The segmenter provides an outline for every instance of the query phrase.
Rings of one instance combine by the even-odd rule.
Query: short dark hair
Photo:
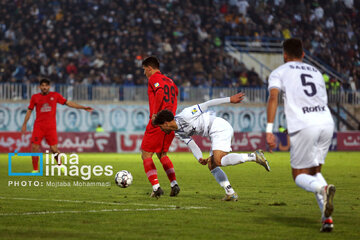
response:
[[[40,81],[40,83],[38,84],[42,85],[44,83],[48,85],[50,85],[50,80],[47,78],[41,78]]]
[[[143,60],[142,65],[143,66],[148,67],[150,66],[155,69],[159,69],[160,65],[159,61],[156,57],[152,56],[150,56]]]
[[[155,125],[160,125],[166,123],[164,122],[169,122],[173,120],[174,120],[174,115],[170,110],[164,109],[157,113],[153,123]]]
[[[302,42],[300,39],[296,38],[289,38],[291,39],[286,39],[283,43],[283,48],[285,53],[289,55],[290,57],[301,58],[303,53],[303,47]]]

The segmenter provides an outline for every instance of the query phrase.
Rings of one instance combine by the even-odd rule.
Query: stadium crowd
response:
[[[350,80],[342,84],[343,88],[360,89],[360,60],[359,51],[360,31],[359,2],[354,4],[352,0],[267,0],[199,0],[195,1],[185,0],[124,0],[120,1],[102,0],[59,0],[45,1],[5,0],[0,2],[0,82],[35,82],[40,75],[50,77],[53,82],[72,84],[106,84],[143,85],[147,83],[140,64],[144,57],[151,55],[159,56],[163,72],[174,79],[179,86],[223,86],[228,87],[251,86],[255,87],[263,85],[263,81],[253,69],[247,69],[243,63],[239,63],[224,52],[224,40],[226,36],[252,36],[261,39],[268,37],[286,38],[297,36],[303,39],[305,48],[322,61]]]

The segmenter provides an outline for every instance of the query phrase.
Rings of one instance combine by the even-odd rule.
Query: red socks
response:
[[[172,163],[168,156],[165,156],[160,159],[160,160],[167,175],[169,180],[171,181],[169,182],[172,182],[176,180],[176,177],[174,168]]]
[[[159,183],[157,173],[157,171],[154,163],[152,159],[153,158],[148,158],[143,160],[144,169],[148,179],[152,185],[160,184]]]
[[[156,167],[151,157],[143,160],[143,164],[144,166],[145,172],[150,182],[153,186],[157,184],[159,184]],[[168,156],[165,156],[160,159],[160,160],[167,175],[170,182],[176,181],[176,177],[174,168],[172,163]]]
[[[39,170],[38,166],[39,158],[38,156],[32,156],[32,161],[33,169],[34,171],[38,171]]]

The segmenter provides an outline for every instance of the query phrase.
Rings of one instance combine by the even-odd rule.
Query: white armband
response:
[[[273,131],[273,123],[267,123],[266,129],[266,133],[272,133]]]

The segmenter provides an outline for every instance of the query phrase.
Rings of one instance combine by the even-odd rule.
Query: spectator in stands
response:
[[[70,75],[71,74],[77,74],[78,71],[76,66],[75,66],[74,62],[71,61],[66,67],[66,73]]]
[[[241,87],[245,87],[249,86],[249,82],[247,73],[248,72],[245,71],[241,72],[241,73],[239,77],[240,85]]]
[[[358,66],[355,65],[360,61],[358,50],[358,39],[360,39],[360,28],[359,1],[315,1],[311,0],[291,1],[278,0],[274,1],[247,0],[189,1],[172,1],[163,6],[159,2],[137,0],[131,1],[56,1],[55,4],[45,1],[16,1],[4,0],[0,5],[3,17],[0,21],[0,63],[3,70],[0,80],[4,82],[9,81],[14,77],[16,81],[33,82],[36,76],[42,75],[49,76],[55,73],[52,68],[56,68],[57,82],[65,82],[71,73],[80,78],[79,81],[86,83],[85,79],[94,79],[88,82],[97,84],[112,83],[121,83],[129,73],[133,75],[133,84],[145,84],[146,80],[141,72],[136,72],[136,56],[158,55],[166,65],[161,67],[171,76],[179,76],[181,82],[194,77],[197,73],[198,66],[203,65],[202,78],[215,80],[210,81],[211,86],[228,87],[234,77],[233,64],[225,64],[226,60],[221,52],[224,46],[225,36],[246,36],[258,38],[300,36],[304,39],[304,46],[317,58],[348,78]],[[221,71],[219,75],[226,77],[227,81],[221,81],[214,71],[218,66]],[[21,65],[25,73],[23,78],[21,66],[16,73],[16,68]],[[197,64],[196,69],[192,62],[194,55]],[[186,70],[186,75],[180,74]],[[17,76],[11,76],[15,71]]]

